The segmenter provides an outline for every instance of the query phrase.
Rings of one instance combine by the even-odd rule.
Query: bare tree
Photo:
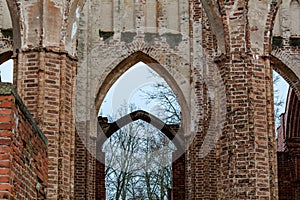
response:
[[[163,81],[159,82],[153,83],[149,89],[141,89],[142,96],[143,96],[147,103],[150,103],[158,105],[156,111],[161,119],[167,124],[179,124],[181,119],[181,108],[179,103],[177,97],[171,88],[165,81]],[[156,77],[160,77],[160,76],[152,71],[148,71],[150,72],[152,76]]]
[[[106,156],[106,177],[107,199],[122,200],[133,199],[154,200],[158,199],[162,200],[167,199],[167,192],[171,185],[171,155],[175,148],[171,141],[157,129],[151,125],[143,121],[138,120],[129,124],[113,134],[103,146]],[[126,108],[123,109],[122,113],[126,113]],[[129,109],[134,110],[134,106]],[[125,114],[120,114],[121,116]]]
[[[171,187],[172,173],[172,169],[171,165],[172,159],[172,152],[175,151],[175,146],[170,140],[157,129],[143,121],[136,121],[124,127],[113,135],[104,146],[106,154],[106,178],[107,198],[119,200],[131,199],[156,200],[164,200],[168,198],[168,192]],[[151,87],[141,90],[141,94],[144,98],[147,104],[156,105],[155,115],[167,124],[180,124],[181,116],[181,109],[176,96],[172,90],[166,82],[162,81],[153,83]],[[114,117],[113,121],[129,113],[127,109],[129,107],[130,112],[137,109],[135,106],[125,104],[121,110],[118,117]],[[150,72],[152,75],[158,77],[159,75],[151,71]]]

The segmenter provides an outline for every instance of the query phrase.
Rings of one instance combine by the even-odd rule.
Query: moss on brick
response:
[[[4,82],[0,83],[0,95],[8,95],[12,94],[13,86],[11,83],[2,83]]]
[[[164,33],[166,34],[161,35],[165,37],[167,42],[171,48],[173,48],[179,45],[179,44],[182,40],[182,34]]]
[[[121,41],[128,43],[131,43],[132,42],[134,38],[137,34],[136,32],[122,32],[121,35]]]

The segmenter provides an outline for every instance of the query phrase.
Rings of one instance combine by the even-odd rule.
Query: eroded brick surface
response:
[[[18,95],[11,84],[0,83],[0,175],[0,199],[45,199],[47,190],[48,167],[47,150],[48,141],[36,124]]]

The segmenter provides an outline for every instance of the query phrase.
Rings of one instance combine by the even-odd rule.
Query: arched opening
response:
[[[132,198],[153,199],[169,199],[173,193],[172,188],[176,188],[178,198],[184,198],[184,143],[182,139],[183,129],[181,106],[184,101],[176,100],[181,93],[175,81],[164,68],[152,59],[141,53],[138,53],[120,63],[114,71],[105,79],[105,83],[111,87],[105,87],[102,85],[101,89],[107,91],[106,97],[102,99],[99,115],[100,133],[98,133],[97,145],[96,184],[96,198],[101,198],[112,199],[117,199],[122,195]],[[160,149],[156,151],[156,156],[151,158],[154,163],[148,164],[153,167],[148,171],[141,167],[142,172],[129,173],[125,170],[119,170],[121,163],[116,163],[117,169],[111,166],[112,152],[125,156],[124,151],[113,151],[112,144],[117,144],[118,148],[122,145],[127,148],[130,144],[138,149],[136,153],[141,161],[150,157],[141,151],[150,140],[156,144],[151,143],[150,148],[146,148],[152,152],[151,148]],[[116,179],[116,177],[130,175],[131,178],[126,188],[123,184],[122,192],[117,192],[120,188],[116,189],[114,183],[120,183],[120,179]],[[169,159],[163,167],[159,166],[158,158]],[[141,138],[131,136],[142,132],[145,135]],[[158,182],[158,173],[163,173],[164,177]],[[136,187],[131,186],[134,181],[140,182]],[[147,192],[143,192],[139,189],[144,187],[148,188]],[[140,197],[132,196],[134,189]],[[169,149],[168,153],[160,151]],[[158,141],[165,141],[157,145]],[[106,174],[105,181],[104,177],[100,175]],[[126,144],[133,141],[134,139],[135,143]],[[98,93],[99,97],[104,93]],[[174,178],[174,170],[177,172]],[[130,169],[136,168],[131,165]],[[133,177],[140,177],[138,180]],[[169,82],[173,86],[172,90]],[[165,76],[169,79],[164,80]],[[160,76],[161,72],[163,77]]]
[[[95,99],[95,109],[99,111],[101,106],[104,101],[105,97],[108,92],[110,88],[112,88],[114,83],[127,71],[134,66],[139,63],[143,63],[148,66],[151,70],[162,78],[171,89],[174,93],[177,99],[181,109],[181,127],[187,128],[183,126],[189,121],[189,108],[183,93],[181,89],[178,85],[176,81],[169,71],[154,59],[142,52],[140,51],[134,53],[130,56],[118,64],[108,75],[98,88],[97,90],[98,92]]]
[[[171,188],[171,166],[172,144],[168,144],[168,140],[162,135],[154,129],[149,128],[145,129],[142,122],[137,121],[124,127],[114,134],[110,140],[103,146],[106,157],[106,199],[160,199],[164,200],[168,199],[169,188]],[[142,135],[146,130],[149,135],[151,131],[152,137]],[[122,143],[130,141],[129,145],[123,146]],[[130,130],[137,128],[137,132],[130,132]],[[158,148],[163,145],[166,148]],[[134,143],[138,143],[141,145],[134,145]]]
[[[136,111],[128,114],[133,117],[133,123],[127,115],[112,123],[108,123],[101,118],[100,123],[102,127],[108,127],[105,134],[109,137],[103,146],[102,157],[105,153],[105,171],[106,199],[168,199],[169,192],[172,186],[171,179],[172,181],[172,153],[181,146],[172,143],[171,139],[173,139],[177,129],[179,128],[177,124],[167,125],[158,119],[150,120],[151,114],[144,111]],[[97,144],[98,149],[103,145]],[[96,174],[101,177],[101,172]],[[147,123],[148,123],[154,126],[148,126]],[[164,128],[157,129],[162,126]],[[147,188],[146,190],[142,188]]]

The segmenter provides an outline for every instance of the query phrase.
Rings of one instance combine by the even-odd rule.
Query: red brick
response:
[[[0,108],[8,108],[12,107],[12,102],[10,102],[4,101],[6,102],[0,102]]]
[[[12,121],[11,117],[4,116],[0,116],[0,123],[11,122]]]
[[[0,184],[0,191],[9,191],[10,193],[11,190],[11,186],[9,184],[3,183],[5,184]],[[0,194],[1,194],[1,193],[0,192]]]

